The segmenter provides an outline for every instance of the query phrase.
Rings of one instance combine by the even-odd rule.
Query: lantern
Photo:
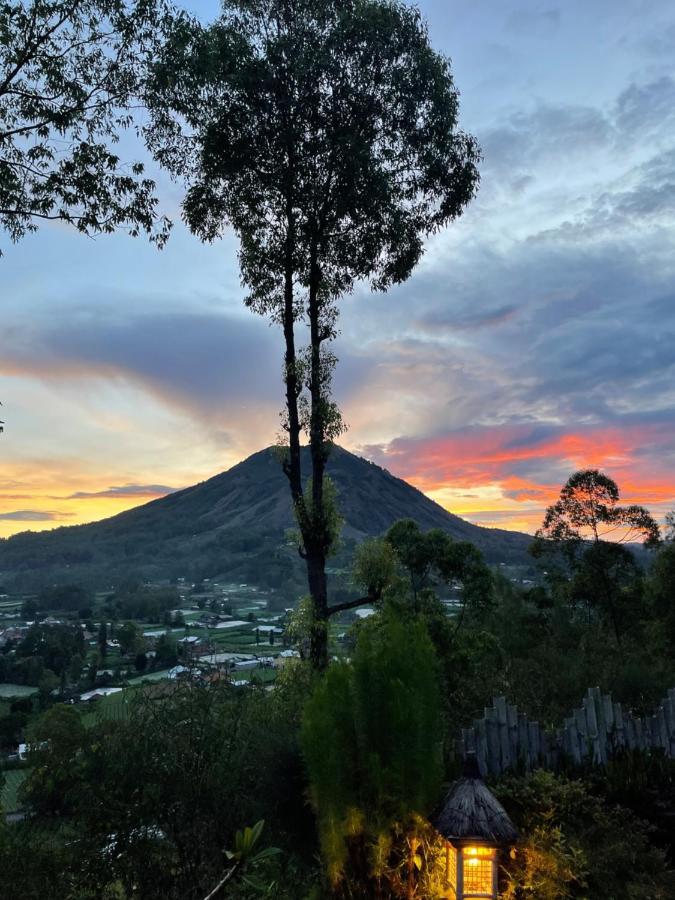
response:
[[[441,809],[431,822],[445,841],[445,870],[446,896],[452,900],[496,900],[498,893],[498,874],[499,850],[517,841],[517,832],[503,807],[482,781],[474,752],[466,756],[463,776],[450,790]]]

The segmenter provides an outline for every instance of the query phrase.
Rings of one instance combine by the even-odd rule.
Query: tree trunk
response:
[[[289,451],[289,458],[284,470],[289,480],[294,506],[299,519],[302,513],[303,493],[300,454],[300,425],[298,407],[298,399],[302,387],[298,378],[294,328],[294,308],[293,265],[294,221],[290,204],[288,210],[288,232],[285,265],[283,327],[285,343],[284,378],[286,389],[286,403],[288,419]]]
[[[313,667],[321,672],[328,666],[328,607],[327,584],[325,569],[325,558],[320,553],[308,551],[306,560],[309,590],[314,606],[314,618],[310,638],[310,657]]]
[[[328,603],[325,567],[328,550],[328,537],[323,502],[323,492],[326,455],[325,428],[321,376],[321,339],[318,296],[320,277],[316,259],[316,247],[312,259],[312,281],[309,292],[311,363],[309,385],[311,401],[310,432],[310,450],[312,465],[312,494],[310,507],[305,499],[302,478],[300,447],[301,426],[298,401],[303,386],[298,374],[294,329],[295,319],[293,279],[293,265],[294,221],[290,204],[287,210],[288,220],[287,252],[285,264],[283,326],[285,343],[284,376],[286,392],[287,425],[289,444],[289,455],[284,464],[284,471],[289,481],[296,516],[304,547],[301,553],[306,562],[309,592],[314,605],[315,621],[310,638],[310,655],[313,666],[320,670],[326,669],[328,661],[327,627]]]
[[[309,589],[314,605],[314,623],[311,636],[310,655],[314,669],[323,670],[328,666],[328,635],[327,630],[328,608],[327,581],[325,569],[330,543],[324,499],[324,479],[327,456],[324,374],[321,365],[321,347],[322,339],[319,302],[320,273],[317,260],[317,246],[315,242],[311,250],[308,306],[310,330],[310,370],[309,387],[311,403],[310,416],[310,451],[312,467],[312,483],[311,514],[308,518],[308,533],[305,537]]]

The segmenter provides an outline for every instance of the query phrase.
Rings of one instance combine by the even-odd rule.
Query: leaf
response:
[[[248,875],[242,875],[242,881],[255,890],[262,893],[267,893],[268,889],[268,885],[265,884],[260,880]]]
[[[251,863],[257,863],[273,856],[279,855],[282,852],[280,848],[273,847],[269,847],[262,850],[258,853],[253,856],[250,860]]]

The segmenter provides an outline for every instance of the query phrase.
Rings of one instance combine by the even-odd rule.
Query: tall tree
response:
[[[484,561],[481,552],[469,542],[455,542],[447,533],[437,528],[422,532],[415,521],[403,518],[392,525],[385,537],[386,542],[392,547],[395,555],[408,576],[414,604],[417,609],[419,592],[439,584],[449,585],[458,581],[462,586],[462,615],[467,606],[478,608],[491,606],[493,596],[493,583],[491,571]]]
[[[132,121],[131,113],[143,72],[167,13],[163,0],[7,0],[0,5],[0,225],[14,242],[36,228],[40,220],[67,221],[89,236],[124,227],[134,234],[144,231],[161,244],[168,235],[168,221],[157,216],[153,182],[144,176],[142,164],[123,165],[113,146]]]
[[[648,598],[652,611],[661,622],[668,645],[671,651],[675,651],[675,512],[669,512],[666,517],[666,539],[660,548],[651,568],[647,585]]]
[[[641,586],[636,584],[640,572],[633,555],[623,544],[641,540],[648,549],[659,545],[660,533],[658,525],[646,508],[638,505],[619,506],[620,492],[615,481],[595,468],[575,472],[561,489],[559,500],[547,509],[542,526],[536,533],[533,551],[536,556],[551,548],[562,552],[574,576],[571,586],[573,597],[586,603],[589,610],[596,608],[609,619],[619,645],[628,608],[635,605],[636,592],[641,593]]]
[[[646,509],[640,505],[619,506],[620,492],[615,480],[596,469],[575,471],[561,489],[559,500],[547,509],[542,526],[536,533],[536,538],[562,542],[571,550],[582,547],[584,541],[598,542],[608,539],[614,543],[622,543],[641,540],[648,548],[658,545],[660,538],[658,525]]]
[[[477,189],[479,152],[475,139],[458,130],[458,96],[447,59],[433,50],[420,12],[396,0],[227,0],[223,16],[207,29],[184,16],[176,24],[148,92],[154,115],[147,139],[158,160],[188,184],[182,212],[190,229],[205,241],[213,241],[230,225],[239,237],[242,281],[249,291],[245,304],[282,327],[285,345],[284,470],[289,480],[316,618],[311,655],[318,668],[327,663],[326,621],[339,606],[329,607],[325,567],[337,534],[338,519],[324,473],[332,443],[345,428],[330,389],[336,358],[330,347],[337,333],[338,300],[362,281],[381,291],[408,278],[423,253],[423,238],[460,216]],[[309,437],[312,478],[301,470],[301,435]],[[309,346],[298,346],[298,325],[308,325]]]
[[[443,736],[437,660],[424,624],[414,618],[400,618],[389,608],[363,625],[352,662],[336,664],[317,684],[305,707],[301,743],[309,775],[309,796],[317,816],[321,847],[330,882],[334,888],[346,881],[352,883],[343,896],[376,897],[399,897],[391,878],[405,859],[418,823],[415,816],[426,816],[437,802],[442,773],[441,744]]]

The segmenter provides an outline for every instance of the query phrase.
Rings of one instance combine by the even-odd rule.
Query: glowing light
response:
[[[464,866],[463,887],[464,896],[475,894],[492,896],[493,886],[493,867],[494,849],[486,846],[468,846],[463,849]]]
[[[465,856],[474,857],[483,856],[488,857],[492,857],[494,853],[493,849],[485,846],[472,846],[470,847],[466,847],[463,852]]]

